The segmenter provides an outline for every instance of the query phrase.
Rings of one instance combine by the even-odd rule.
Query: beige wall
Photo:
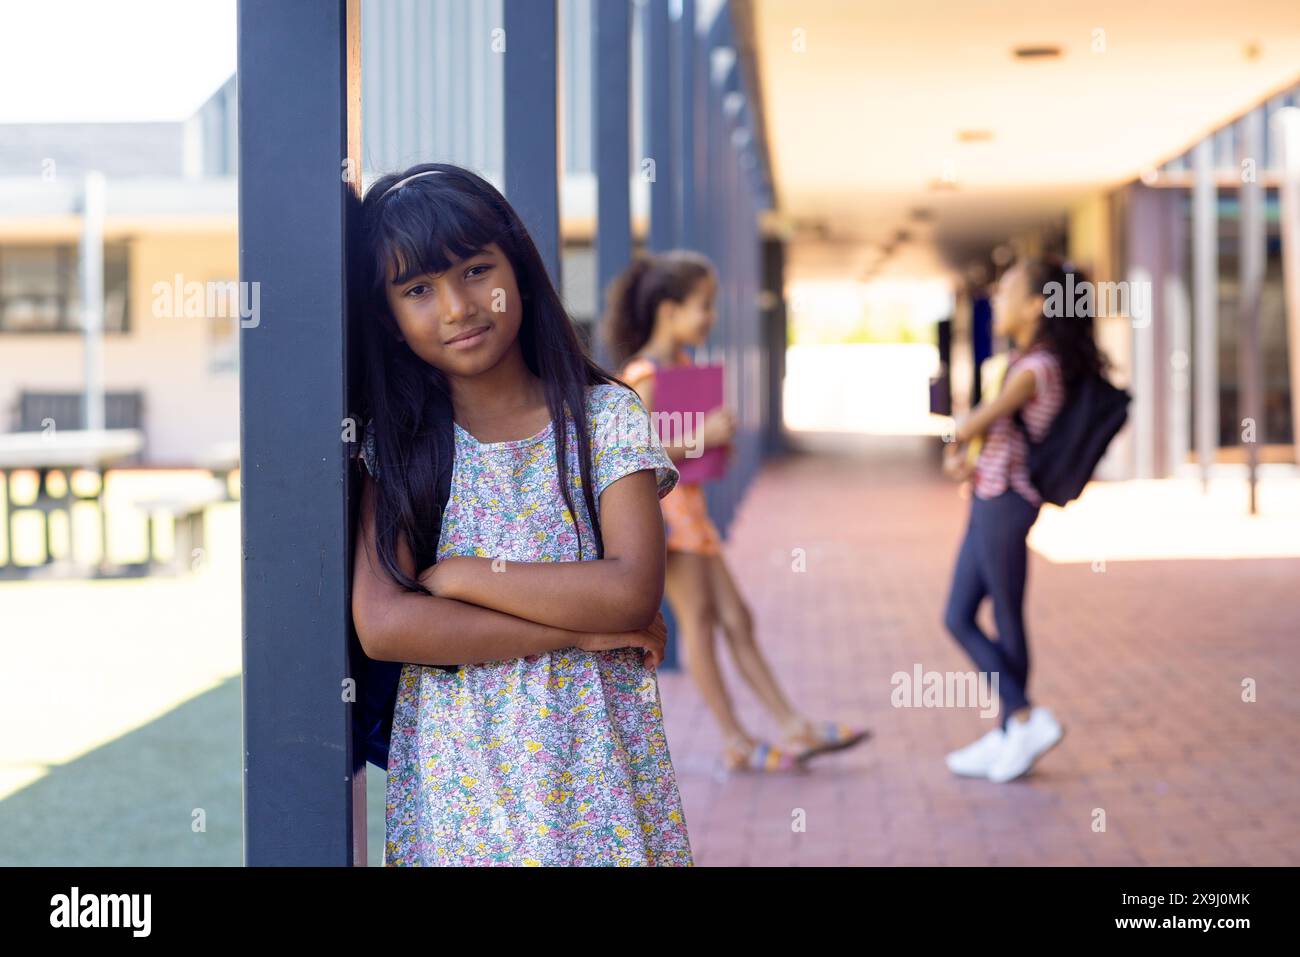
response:
[[[1104,194],[1097,194],[1079,202],[1070,208],[1068,216],[1068,245],[1070,258],[1095,281],[1111,281],[1112,252],[1109,240],[1110,230],[1108,205]]]
[[[232,228],[210,232],[154,231],[133,234],[130,242],[130,332],[104,336],[103,375],[106,390],[140,390],[144,393],[145,455],[149,464],[193,464],[206,458],[217,445],[239,442],[239,396],[237,367],[219,373],[208,368],[215,353],[207,318],[154,316],[154,282],[172,283],[179,272],[183,282],[229,281],[238,279],[236,231]],[[77,391],[83,383],[83,346],[76,334],[0,335],[0,429],[13,428],[19,394],[22,390]]]

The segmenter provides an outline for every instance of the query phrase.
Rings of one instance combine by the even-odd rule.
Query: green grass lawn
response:
[[[209,510],[203,560],[192,575],[121,580],[0,581],[6,686],[0,707],[0,865],[241,865],[243,828],[240,557],[238,502]],[[368,774],[369,863],[382,863],[384,773],[372,768]]]

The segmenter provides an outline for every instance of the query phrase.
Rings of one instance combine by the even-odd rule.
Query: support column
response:
[[[1290,391],[1292,414],[1293,445],[1296,462],[1300,465],[1300,108],[1290,107],[1278,111],[1273,120],[1275,133],[1280,144],[1281,186],[1279,190],[1284,290],[1289,352]]]
[[[1251,163],[1251,167],[1241,166],[1239,242],[1238,355],[1239,376],[1237,427],[1242,429],[1249,493],[1249,514],[1257,514],[1257,475],[1259,456],[1259,443],[1265,440],[1262,402],[1259,327],[1260,304],[1266,256],[1266,227],[1263,215],[1263,188],[1257,179],[1264,164],[1263,134],[1264,116],[1263,107],[1258,107],[1241,118],[1241,159]]]
[[[696,103],[695,95],[697,59],[696,52],[696,0],[681,0],[680,15],[673,25],[672,74],[674,78],[674,115],[677,148],[674,161],[675,246],[697,249],[695,202],[695,180],[692,170],[695,147]]]
[[[503,0],[506,43],[504,71],[504,141],[505,195],[521,217],[535,243],[557,290],[561,289],[557,101],[557,19],[556,0]]]
[[[338,866],[365,861],[365,781],[361,755],[352,745],[352,706],[346,695],[350,638],[349,444],[344,441],[348,414],[345,230],[357,206],[361,178],[359,0],[240,1],[237,10],[239,97],[239,280],[260,284],[260,313],[241,322],[241,498],[243,635],[244,865]]]
[[[645,0],[642,6],[644,51],[642,73],[645,110],[645,156],[654,162],[654,177],[650,185],[650,224],[647,248],[656,252],[670,249],[674,244],[674,155],[671,112],[671,84],[670,25],[668,0]]]
[[[83,429],[93,431],[105,429],[105,405],[103,375],[103,240],[105,209],[105,176],[97,171],[89,171],[84,178],[82,210],[82,230],[80,244],[80,289],[84,363]]]
[[[1218,445],[1219,427],[1218,365],[1219,353],[1217,319],[1218,273],[1217,222],[1217,188],[1214,180],[1212,139],[1206,138],[1193,148],[1194,183],[1192,209],[1193,231],[1193,258],[1192,262],[1195,384],[1195,420],[1196,449],[1203,489],[1208,489],[1209,475]]]
[[[632,257],[630,194],[631,161],[630,116],[631,11],[628,0],[604,0],[594,5],[595,28],[593,32],[593,84],[594,106],[593,164],[597,182],[597,212],[595,242],[597,322],[603,313],[606,291]],[[594,336],[596,362],[607,368],[613,363],[601,335]]]

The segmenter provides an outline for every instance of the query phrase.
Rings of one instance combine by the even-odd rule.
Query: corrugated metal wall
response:
[[[471,167],[499,185],[503,168],[502,116],[503,72],[501,54],[502,0],[365,0],[362,6],[363,169],[368,178],[419,162],[442,161]],[[592,0],[559,0],[560,84],[563,169],[566,174],[587,174],[592,170]],[[642,140],[640,100],[638,18],[633,17],[633,156]]]
[[[503,168],[502,105],[503,63],[500,55],[502,12],[501,0],[367,0],[362,5],[362,110],[363,174],[367,179],[420,162],[440,161],[468,166],[500,185]]]

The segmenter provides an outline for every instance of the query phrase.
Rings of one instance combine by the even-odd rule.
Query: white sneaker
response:
[[[963,776],[985,777],[994,761],[1000,753],[1004,742],[1004,732],[1000,727],[996,727],[971,744],[948,754],[946,758],[947,766],[952,773]]]
[[[1061,740],[1064,729],[1046,707],[1033,707],[1026,721],[1011,720],[1008,724],[1003,745],[988,770],[988,779],[997,783],[1004,783],[1019,777],[1029,771],[1034,763]]]

